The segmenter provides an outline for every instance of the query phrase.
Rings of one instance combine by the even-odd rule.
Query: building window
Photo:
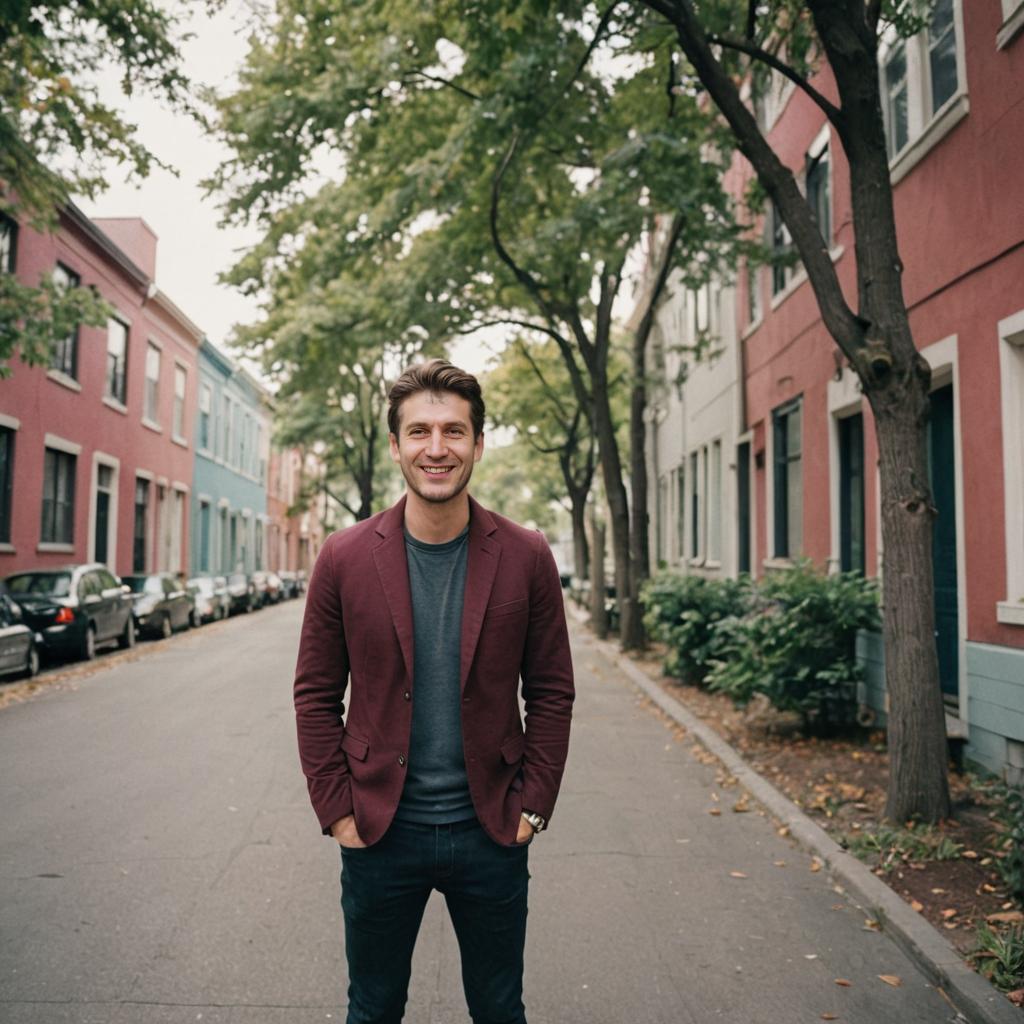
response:
[[[905,43],[899,43],[892,51],[884,65],[884,92],[886,116],[886,131],[888,150],[890,158],[900,152],[909,140],[907,54]]]
[[[831,217],[830,171],[829,148],[827,142],[822,146],[809,152],[806,159],[805,174],[806,197],[813,217],[827,246],[831,245],[832,238]]]
[[[714,562],[721,562],[722,474],[721,441],[715,440],[709,450],[709,457],[707,499],[707,560]]]
[[[210,570],[211,520],[211,510],[209,502],[201,501],[199,508],[199,540],[200,544],[199,559],[199,569],[204,572]]]
[[[856,571],[863,574],[865,570],[865,523],[864,496],[865,482],[863,428],[863,415],[859,413],[839,420],[840,494],[840,571],[845,572]]]
[[[144,417],[155,424],[159,424],[159,385],[161,354],[160,348],[151,342],[147,345],[147,352],[145,370],[145,386]]]
[[[184,439],[185,425],[186,373],[185,368],[179,365],[175,365],[174,390],[173,436],[179,439]]]
[[[677,493],[676,522],[676,555],[678,559],[683,559],[685,552],[686,490],[686,480],[685,463],[681,463],[676,471]]]
[[[212,390],[209,384],[203,383],[200,388],[199,403],[199,447],[204,450],[209,450],[210,444],[210,433],[212,409]]]
[[[77,379],[78,326],[76,324],[67,336],[57,341],[53,351],[51,367],[73,379]],[[60,263],[57,263],[52,274],[53,282],[58,289],[65,292],[80,287],[80,276]]]
[[[791,258],[792,250],[792,240],[788,229],[776,204],[772,201],[769,216],[770,246],[773,258],[772,273],[772,294],[776,295],[784,290],[794,275],[794,269]]]
[[[232,450],[232,404],[228,396],[224,394],[223,405],[223,419],[224,423],[223,434],[223,449],[222,456],[225,463],[229,465],[233,463]]]
[[[1004,506],[1006,551],[1006,599],[997,603],[997,620],[1004,623],[1024,626],[1024,308],[998,323],[1003,439]]]
[[[7,427],[0,427],[0,543],[11,543],[11,517],[14,459],[15,431]]]
[[[76,457],[69,453],[50,448],[45,448],[41,533],[41,543],[73,544],[75,475]]]
[[[239,443],[239,458],[238,462],[239,468],[242,472],[249,472],[249,467],[246,462],[246,443],[250,425],[250,421],[247,415],[240,416]]]
[[[938,0],[933,10],[930,24],[927,32],[929,73],[931,89],[931,111],[933,115],[956,93],[958,86],[957,56],[956,51],[957,45],[954,19],[953,0]]]
[[[106,371],[105,394],[122,405],[126,405],[126,371],[128,328],[126,324],[117,318],[111,317],[108,321],[107,359]]]
[[[0,273],[6,273],[13,274],[16,268],[17,230],[17,225],[15,221],[0,212]]]
[[[774,514],[774,556],[781,558],[794,558],[800,556],[802,549],[802,504],[803,500],[801,446],[801,405],[799,399],[773,412]]]
[[[747,272],[748,325],[752,325],[757,323],[762,319],[761,275],[759,266],[747,263]]]
[[[751,451],[750,442],[742,442],[737,448],[736,470],[737,476],[737,572],[742,573],[749,573],[751,569],[751,501],[750,481]]]
[[[133,573],[146,573],[147,533],[150,486],[149,482],[146,478],[136,477],[134,508],[133,560]]]
[[[691,483],[690,508],[690,556],[693,560],[699,557],[700,547],[700,498],[698,480],[699,455],[696,451],[690,454],[690,470],[689,475]]]

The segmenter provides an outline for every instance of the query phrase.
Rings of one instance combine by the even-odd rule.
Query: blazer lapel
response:
[[[392,618],[409,679],[413,680],[414,662],[414,627],[403,526],[405,501],[405,496],[382,517],[376,532],[383,538],[373,550],[373,558]]]
[[[471,512],[467,569],[461,629],[460,668],[460,693],[464,690],[479,638],[488,602],[500,560],[501,544],[492,536],[496,529],[496,525],[490,513],[470,497]]]

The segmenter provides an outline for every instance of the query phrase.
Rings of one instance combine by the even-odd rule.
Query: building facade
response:
[[[932,368],[932,410],[928,437],[936,518],[934,552],[937,642],[949,732],[968,737],[968,757],[1019,781],[1024,775],[1024,353],[1024,207],[1018,178],[1024,157],[1024,16],[1019,0],[937,0],[929,27],[910,40],[893,40],[882,50],[880,71],[906,301],[917,346]],[[742,570],[747,552],[755,576],[806,556],[822,567],[880,575],[885,563],[880,530],[878,452],[870,409],[823,324],[800,263],[742,269],[736,281],[734,309],[739,341],[735,362],[741,420],[720,496]],[[811,202],[846,295],[856,292],[849,176],[841,145],[819,109],[798,89],[778,85],[756,111],[775,150],[796,175]],[[690,381],[678,394],[666,389],[664,419],[678,435],[670,458],[655,434],[661,479],[673,469],[685,479],[705,433],[687,434],[715,389],[696,391]],[[884,669],[880,637],[864,636],[861,645],[870,686],[865,696],[885,718]],[[677,508],[660,497],[652,482],[653,538],[679,529],[679,508],[694,510],[688,483]],[[786,229],[770,207],[764,215],[765,240],[781,254],[789,248]],[[659,319],[669,344],[682,335],[673,306],[667,303]],[[740,198],[752,173],[739,157],[727,183]],[[683,523],[684,568],[701,570]],[[816,87],[834,99],[834,84],[826,67],[816,78]]]
[[[198,389],[195,420],[196,454],[191,518],[194,541],[191,552],[191,574],[205,573],[251,572],[266,567],[267,525],[267,490],[271,425],[267,391],[248,373],[206,339],[199,346]]]
[[[270,454],[267,501],[268,513],[268,568],[274,571],[288,570],[310,572],[324,537],[318,502],[319,493],[315,485],[322,473],[319,461],[313,453],[294,448],[281,448],[272,444]]]
[[[61,213],[58,230],[50,236],[6,220],[2,226],[3,272],[14,273],[27,284],[35,285],[50,271],[71,285],[93,286],[112,308],[106,327],[79,327],[57,345],[50,366],[31,367],[14,361],[10,377],[0,382],[0,576],[28,568],[87,561],[103,562],[116,574],[186,568],[189,542],[187,500],[191,487],[199,330],[155,284],[156,236],[141,219],[91,221],[71,204]]]

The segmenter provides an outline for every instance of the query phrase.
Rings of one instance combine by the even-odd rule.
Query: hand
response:
[[[517,834],[516,843],[521,844],[526,842],[533,837],[534,833],[533,827],[526,819],[521,817],[519,821],[519,825]]]
[[[347,815],[331,825],[331,834],[341,846],[353,848],[364,848],[367,844],[362,841],[356,828],[354,815]]]

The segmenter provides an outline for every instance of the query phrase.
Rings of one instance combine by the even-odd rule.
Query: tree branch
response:
[[[480,101],[482,97],[448,79],[438,76],[431,75],[419,69],[414,69],[403,76],[402,82],[407,81],[409,75],[416,76],[441,85],[448,87],[467,98],[476,102]]]
[[[544,391],[556,408],[562,420],[563,425],[568,421],[568,415],[556,391],[550,386],[538,364],[529,351],[528,346],[519,339],[518,346],[520,351],[529,364]]]
[[[748,0],[748,5],[746,25],[745,38],[751,41],[755,39],[756,30],[757,8],[758,0]]]
[[[794,69],[773,54],[751,42],[720,35],[713,34],[707,36],[708,43],[744,53],[772,68],[796,84],[816,103],[838,130],[844,130],[845,124],[842,111],[831,102]]]

